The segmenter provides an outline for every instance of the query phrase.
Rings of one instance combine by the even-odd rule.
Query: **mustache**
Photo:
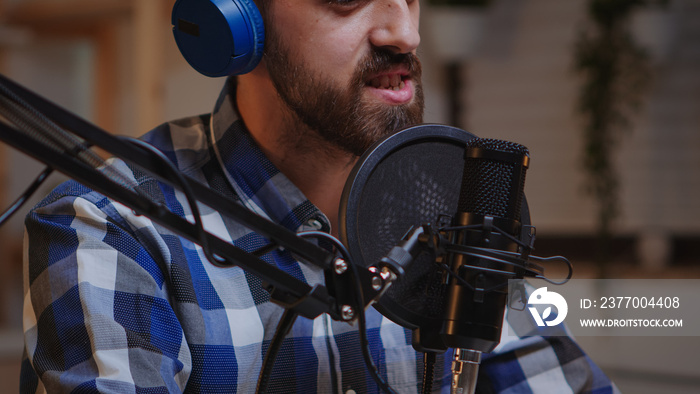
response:
[[[356,81],[363,84],[366,79],[375,74],[387,71],[397,66],[404,66],[409,72],[411,77],[415,79],[420,77],[422,73],[422,69],[421,62],[415,54],[411,53],[395,53],[385,49],[376,48],[359,62]]]

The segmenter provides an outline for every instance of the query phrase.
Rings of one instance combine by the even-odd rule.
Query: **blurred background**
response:
[[[563,254],[574,263],[576,278],[700,278],[700,259],[696,251],[700,238],[700,0],[420,0],[426,121],[461,127],[480,136],[510,140],[528,146],[532,156],[525,189],[533,223],[537,228],[537,255]],[[167,120],[211,111],[224,80],[199,76],[182,60],[172,37],[169,14],[175,0],[0,0],[0,73],[113,133],[137,136]],[[614,379],[623,393],[696,393],[700,385],[695,352],[700,349],[700,337],[585,337],[578,340],[595,361]],[[0,229],[0,375],[8,392],[16,392],[22,347],[22,223],[26,208]],[[7,207],[43,168],[39,163],[0,143],[0,207]],[[53,175],[29,205],[65,179]]]

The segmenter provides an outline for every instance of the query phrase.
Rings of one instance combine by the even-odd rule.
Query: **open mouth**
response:
[[[413,98],[413,83],[410,71],[400,68],[396,68],[391,70],[387,70],[370,76],[366,82],[366,87],[369,88],[369,93],[381,102],[392,105],[401,105],[409,103]]]
[[[385,74],[377,76],[368,81],[368,85],[378,89],[384,89],[398,91],[403,89],[406,85],[405,81],[408,77],[407,75],[403,75],[396,73],[392,73],[390,74]]]

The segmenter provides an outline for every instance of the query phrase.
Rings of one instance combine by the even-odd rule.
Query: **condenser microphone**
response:
[[[348,178],[341,203],[339,235],[357,266],[369,267],[389,256],[398,243],[422,224],[434,230],[425,240],[426,252],[416,256],[401,278],[392,284],[373,305],[384,316],[412,331],[412,345],[416,351],[439,354],[453,348],[457,358],[454,364],[457,387],[475,383],[481,352],[491,352],[499,343],[506,302],[508,279],[539,278],[558,284],[544,277],[544,268],[540,263],[559,261],[567,264],[571,277],[572,265],[561,256],[545,258],[530,255],[535,239],[527,202],[523,192],[525,175],[529,160],[528,148],[510,142],[480,139],[468,132],[450,126],[426,124],[407,128],[378,142],[359,159]]]
[[[522,226],[520,219],[524,192],[525,174],[529,164],[529,153],[527,147],[507,141],[477,138],[466,142],[465,161],[457,213],[454,217],[449,231],[451,244],[455,245],[455,251],[448,254],[448,261],[452,274],[447,291],[442,339],[446,346],[454,349],[452,393],[474,392],[481,353],[491,351],[499,344],[508,294],[508,278],[517,277],[517,265],[509,265],[497,257],[499,251],[518,253],[520,246],[519,240]],[[512,272],[511,277],[503,272]]]

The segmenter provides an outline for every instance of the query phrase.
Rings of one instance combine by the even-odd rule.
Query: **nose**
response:
[[[419,0],[383,0],[377,2],[377,7],[375,15],[376,23],[375,27],[371,33],[370,38],[371,43],[377,47],[387,49],[397,53],[405,53],[414,52],[420,43],[419,26]]]

